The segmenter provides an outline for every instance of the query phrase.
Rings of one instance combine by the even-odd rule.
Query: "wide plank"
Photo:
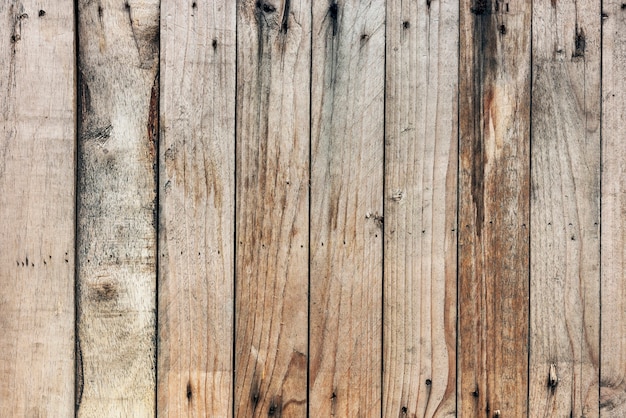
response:
[[[75,39],[73,2],[66,0],[0,1],[0,161],[0,417],[68,417],[74,414],[74,287],[75,191],[74,183],[75,161]]]
[[[600,217],[600,34],[599,3],[595,1],[569,1],[535,0],[533,4],[533,49],[532,124],[531,265],[529,399],[529,417],[598,417],[599,352]]]
[[[238,44],[237,67],[236,213],[235,416],[246,417],[275,416],[298,417],[307,415],[307,350],[308,228],[308,198],[310,131],[310,6],[305,2],[293,2],[289,0],[242,0],[237,3],[237,36]]]
[[[77,195],[77,300],[77,352],[78,358],[77,417],[153,417],[155,408],[156,324],[156,176],[159,104],[159,0],[102,0],[97,2],[78,0],[78,48],[79,126]]]
[[[428,417],[456,416],[456,291],[458,111],[458,30],[459,6],[457,1],[387,0],[385,185],[384,296],[384,337],[383,416],[411,416]]]
[[[460,85],[459,258],[459,272],[458,409],[460,416],[486,416],[522,417],[527,415],[528,376],[529,262],[530,78],[531,1],[513,2],[497,0],[462,0],[460,7]]]
[[[385,2],[373,0],[313,0],[313,6],[311,205],[310,361],[310,416],[376,417],[381,415],[382,309],[382,278],[384,145]]]

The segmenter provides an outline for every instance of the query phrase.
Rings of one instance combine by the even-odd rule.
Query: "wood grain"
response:
[[[158,417],[232,417],[232,361],[234,294],[234,188],[236,17],[235,3],[216,1],[191,3],[174,0],[163,0],[161,4],[161,78],[160,135],[159,290]]]
[[[331,416],[372,417],[381,415],[382,244],[383,236],[384,72],[385,2],[348,0],[340,2],[317,0],[313,3],[312,109],[311,239],[310,398],[310,416]]]
[[[601,338],[600,416],[605,417],[626,417],[626,219],[626,147],[623,134],[623,126],[626,119],[626,81],[623,74],[623,70],[626,63],[626,36],[624,29],[626,22],[626,12],[621,1],[609,0],[603,2],[602,55],[602,203],[601,252]]]
[[[307,397],[307,362],[308,216],[310,72],[310,7],[304,2],[260,0],[238,1],[237,111],[236,210],[236,265],[235,416],[276,416],[297,417],[306,415]]]
[[[459,270],[458,411],[461,416],[486,416],[521,417],[527,415],[528,363],[529,246],[529,165],[531,3],[482,0],[462,0],[460,17],[460,85]]]
[[[24,1],[0,1],[0,135],[0,417],[72,416],[74,408],[74,234],[75,106],[75,35],[73,25],[74,13],[72,1]]]
[[[458,105],[458,3],[446,0],[429,2],[388,0],[387,5],[387,41],[385,183],[384,341],[383,416],[456,416],[456,292]]]
[[[599,5],[596,1],[560,2],[537,0],[533,2],[533,77],[532,100],[531,291],[531,303],[529,393],[529,417],[598,417],[600,243],[599,238],[600,158],[600,32]]]
[[[158,0],[98,1],[80,0],[78,4],[79,58],[79,122],[77,254],[78,294],[78,361],[77,416],[84,417],[153,416],[155,407],[156,210],[156,176],[159,103],[158,55],[159,37],[159,4]]]

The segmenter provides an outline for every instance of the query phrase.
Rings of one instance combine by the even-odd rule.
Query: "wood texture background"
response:
[[[589,0],[310,0],[39,0],[8,0],[0,3],[0,322],[0,416],[31,417],[329,417],[624,417],[626,410],[626,148],[622,126],[626,116],[626,14],[622,2]]]

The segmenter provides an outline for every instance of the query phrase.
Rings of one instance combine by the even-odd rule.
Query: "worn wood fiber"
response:
[[[160,180],[159,247],[159,333],[157,403],[159,417],[232,417],[232,361],[234,294],[234,251],[235,73],[235,3],[218,1],[201,2],[162,0],[161,5],[161,85],[159,169]]]
[[[11,1],[0,2],[0,417],[73,416],[74,407],[74,218],[75,122],[75,77],[74,12],[72,1]]]
[[[387,5],[386,146],[385,150],[384,337],[383,416],[456,416],[456,288],[458,107],[458,2],[448,0],[427,2],[388,0]]]
[[[307,393],[308,239],[309,125],[310,37],[310,7],[306,2],[247,0],[236,3],[238,15],[236,185],[236,257],[235,416],[274,416],[299,417],[306,415]]]
[[[155,407],[156,303],[156,176],[159,103],[159,0],[97,1],[79,0],[78,5],[79,54],[78,59],[79,113],[77,239],[78,359],[77,416],[84,417],[153,416]]]

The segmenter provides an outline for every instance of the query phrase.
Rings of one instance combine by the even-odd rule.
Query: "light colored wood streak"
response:
[[[458,1],[407,1],[389,0],[387,4],[387,45],[385,203],[385,232],[384,371],[383,416],[456,416],[456,263],[457,167],[458,119],[457,115],[458,49]]]
[[[531,299],[529,417],[598,417],[599,341],[599,273],[600,250],[599,243],[600,153],[600,34],[599,3],[594,1],[570,2],[547,0],[534,0],[533,7],[532,174],[531,216]]]
[[[307,379],[308,198],[309,150],[310,7],[306,2],[245,0],[238,2],[238,62],[236,197],[236,253],[235,416],[273,416],[298,417],[306,415]]]
[[[210,1],[202,2],[163,0],[161,4],[161,64],[160,151],[159,290],[158,417],[230,417],[232,413],[232,361],[234,290],[233,236],[234,232],[235,54],[235,2]]]
[[[461,4],[460,23],[460,115],[459,301],[458,384],[459,415],[468,417],[483,416],[522,417],[527,415],[528,374],[529,222],[529,167],[531,2],[463,0]]]
[[[72,416],[74,408],[74,201],[75,140],[75,54],[73,21],[74,11],[72,2],[67,0],[21,1],[0,1],[0,153],[0,417]]]
[[[626,54],[625,11],[622,6],[623,1],[607,0],[602,3],[603,12],[607,17],[603,19],[602,60],[602,178],[601,287],[601,339],[600,416],[605,417],[626,417],[626,218],[626,143],[624,139],[624,121],[626,121],[626,80],[623,75],[626,64]]]
[[[77,253],[78,257],[78,321],[79,385],[77,399],[79,417],[154,416],[155,386],[156,184],[155,174],[158,128],[159,0],[97,1],[80,0],[78,4],[79,18],[79,124]]]
[[[340,2],[315,0],[313,4],[312,115],[311,238],[310,416],[376,417],[381,415],[381,375],[383,195],[385,2],[349,0]]]

